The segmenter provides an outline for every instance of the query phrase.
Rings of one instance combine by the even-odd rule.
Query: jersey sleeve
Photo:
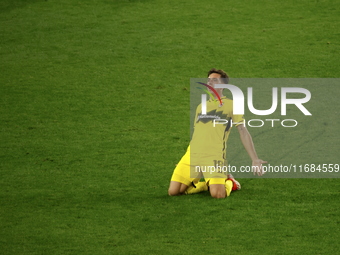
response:
[[[245,124],[245,120],[243,115],[232,115],[232,119],[234,127],[235,126],[237,126],[241,124]]]

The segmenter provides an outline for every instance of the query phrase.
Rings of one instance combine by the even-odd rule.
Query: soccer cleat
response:
[[[228,174],[227,177],[228,177],[227,180],[231,180],[233,182],[233,186],[232,191],[239,190],[241,189],[241,184],[236,180],[234,178],[232,174]]]

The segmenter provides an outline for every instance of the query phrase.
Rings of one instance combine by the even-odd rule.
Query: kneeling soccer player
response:
[[[233,101],[224,97],[222,88],[215,88],[215,84],[228,84],[228,76],[223,70],[211,69],[208,73],[208,81],[207,86],[212,93],[210,98],[206,103],[206,110],[207,114],[202,114],[201,109],[201,104],[197,107],[195,119],[194,132],[189,146],[187,151],[178,164],[175,169],[172,176],[168,192],[170,196],[186,194],[191,194],[209,190],[212,197],[217,198],[224,198],[230,195],[232,190],[238,190],[242,187],[231,175],[220,171],[215,171],[217,167],[226,166],[226,144],[232,127],[231,123],[235,123],[240,135],[240,139],[252,161],[252,165],[254,170],[254,174],[262,175],[262,164],[267,162],[258,158],[253,143],[252,138],[244,124],[244,119],[242,115],[233,115]],[[214,119],[228,119],[225,125],[213,125]],[[200,182],[201,177],[205,178],[205,182]]]

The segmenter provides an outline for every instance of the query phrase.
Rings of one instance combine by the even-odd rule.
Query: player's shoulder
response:
[[[221,98],[221,99],[224,105],[232,106],[233,102],[233,100],[229,98],[225,97]]]

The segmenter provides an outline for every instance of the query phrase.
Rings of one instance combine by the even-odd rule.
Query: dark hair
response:
[[[219,70],[215,68],[212,68],[208,73],[208,77],[211,75],[209,74],[216,73],[221,75],[221,78],[225,78],[223,79],[228,85],[229,81],[229,77],[226,72],[220,69]]]

